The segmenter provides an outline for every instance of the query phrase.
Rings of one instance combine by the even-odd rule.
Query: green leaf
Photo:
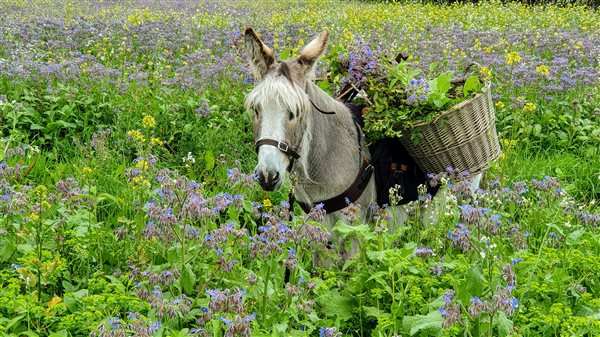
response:
[[[448,71],[435,78],[437,79],[433,80],[436,81],[436,86],[435,90],[432,88],[433,91],[436,91],[440,93],[445,94],[452,88],[452,84],[449,82],[451,81],[453,76],[454,76],[454,72]]]
[[[88,295],[88,290],[86,289],[81,289],[81,290],[74,292],[65,294],[64,298],[63,299],[69,311],[74,312],[78,310],[78,303],[83,297]]]
[[[359,225],[349,225],[341,221],[340,221],[334,226],[333,230],[341,234],[342,237],[345,238],[354,235],[368,239],[374,238],[374,235],[370,231],[369,226],[365,224]]]
[[[280,54],[280,60],[284,60],[288,59],[291,55],[291,51],[288,49],[284,50],[282,50]]]
[[[366,254],[369,259],[369,260],[383,262],[389,253],[393,252],[395,250],[391,249],[387,249],[389,250],[377,251],[372,251],[370,250],[366,251]]]
[[[353,301],[349,298],[345,297],[341,295],[336,291],[331,291],[318,298],[317,301],[323,308],[323,313],[328,317],[336,317],[341,320],[344,321],[350,320],[353,316],[353,309],[355,305]]]
[[[583,229],[579,229],[569,234],[566,239],[566,244],[569,246],[580,245],[584,243],[581,239],[581,237],[587,232]]]
[[[48,123],[47,125],[48,129],[52,129],[56,126],[62,127],[65,128],[76,128],[76,125],[72,123],[67,122],[62,120],[56,120],[58,121]]]
[[[120,206],[122,206],[126,203],[125,202],[122,198],[113,196],[112,194],[106,193],[100,193],[98,196],[97,202],[99,202],[105,200],[109,200],[116,204]]]
[[[286,331],[288,328],[288,323],[286,322],[281,322],[283,323],[278,323],[273,325],[273,331],[279,332],[277,333],[280,335],[284,335]]]
[[[215,164],[214,154],[212,150],[207,150],[204,154],[204,158],[206,170],[211,170],[214,168]]]
[[[503,311],[498,311],[498,313],[495,321],[494,322],[494,326],[497,327],[499,333],[498,336],[502,337],[512,335],[513,331],[513,323],[506,315]]]
[[[383,318],[384,319],[388,318],[391,314],[383,311],[381,310],[376,307],[364,306],[363,309],[365,313],[366,316],[373,317],[379,320],[379,319]]]
[[[328,80],[324,79],[326,80],[320,80],[317,82],[316,83],[318,87],[325,91],[329,93],[331,84]]]
[[[185,292],[189,294],[193,291],[196,279],[196,276],[192,270],[192,268],[190,264],[186,264],[183,269],[181,276],[181,284]]]
[[[443,318],[440,312],[436,310],[429,313],[430,314],[424,315],[408,316],[404,317],[402,324],[405,329],[409,329],[410,336],[413,336],[421,331],[421,335],[434,336],[440,336],[443,332],[442,328]]]
[[[480,92],[483,86],[479,80],[478,76],[472,76],[468,77],[464,85],[463,89],[463,93],[465,97],[467,97],[472,94]]]
[[[484,280],[484,276],[479,266],[474,266],[468,269],[465,274],[465,279],[461,283],[459,287],[459,295],[461,300],[464,305],[468,304],[471,296],[481,296],[483,290]]]
[[[0,262],[7,262],[16,250],[15,242],[15,238],[13,237],[5,236],[0,239]]]
[[[11,327],[19,325],[17,324],[26,317],[26,314],[21,314],[9,320],[5,326],[6,330],[10,330]]]
[[[429,71],[433,73],[439,64],[440,63],[436,61],[436,62],[431,63],[429,66]]]
[[[64,329],[59,331],[58,331],[51,334],[47,337],[68,337],[68,331]]]
[[[437,91],[435,91],[427,95],[429,101],[431,101],[438,109],[442,109],[450,100],[444,93]]]

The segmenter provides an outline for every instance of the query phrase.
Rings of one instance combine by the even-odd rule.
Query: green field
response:
[[[473,5],[389,4],[352,1],[234,1],[100,1],[0,0],[0,336],[600,336],[600,12],[585,7],[525,6],[494,1]],[[325,28],[330,32],[329,46],[316,71],[321,86],[334,93],[346,78],[329,76],[329,67],[349,58],[374,57],[383,58],[403,52],[410,63],[424,69],[436,61],[457,72],[475,60],[491,78],[502,155],[486,173],[479,193],[465,196],[459,183],[445,182],[452,196],[445,212],[432,224],[421,223],[419,213],[432,205],[426,196],[408,206],[412,216],[406,224],[391,231],[392,220],[385,209],[377,209],[373,223],[341,222],[334,230],[361,243],[358,256],[345,262],[327,242],[328,234],[315,212],[304,216],[298,208],[290,221],[286,190],[264,193],[250,175],[256,163],[250,115],[243,108],[244,98],[253,85],[244,48],[243,31],[251,26],[280,57],[297,56],[302,47]],[[317,262],[315,253],[335,256],[328,266]],[[292,271],[286,284],[284,276],[286,267]]]

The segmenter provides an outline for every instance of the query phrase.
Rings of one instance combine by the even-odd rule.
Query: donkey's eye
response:
[[[291,121],[295,118],[295,114],[294,113],[290,111],[289,114],[288,119],[289,117],[289,121]]]

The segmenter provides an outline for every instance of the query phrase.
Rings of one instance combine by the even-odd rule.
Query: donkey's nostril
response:
[[[280,176],[279,172],[275,172],[275,173],[272,180],[274,184],[278,182],[279,180],[279,176]]]

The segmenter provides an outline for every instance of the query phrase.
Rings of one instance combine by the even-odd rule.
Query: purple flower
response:
[[[415,256],[419,257],[420,258],[425,258],[430,257],[434,255],[434,251],[430,248],[426,247],[417,247],[414,251]]]
[[[234,323],[230,320],[223,317],[219,317],[219,320],[222,321],[225,325],[230,326]]]
[[[319,331],[319,337],[336,337],[341,336],[341,333],[337,332],[336,333],[336,328],[334,327],[329,328],[325,326],[323,326]]]

